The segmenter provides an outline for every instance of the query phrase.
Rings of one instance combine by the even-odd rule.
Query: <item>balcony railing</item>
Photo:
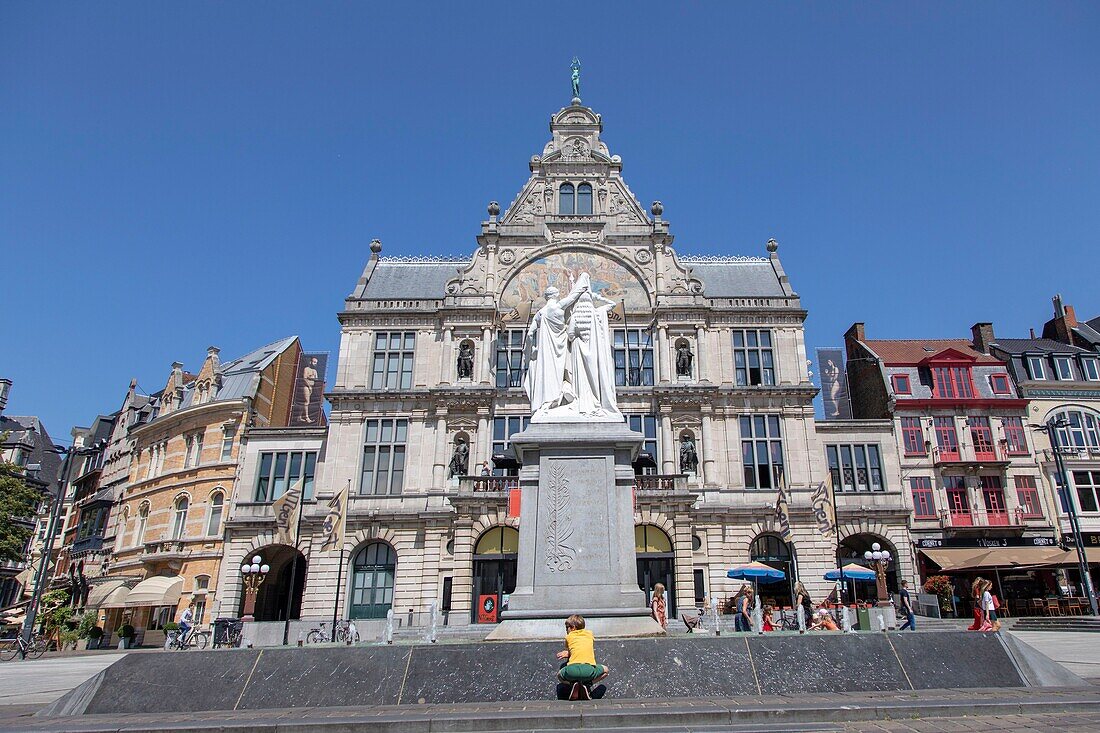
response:
[[[683,474],[636,474],[634,480],[634,490],[659,491],[687,491],[687,476]]]
[[[1028,525],[1045,524],[1045,518],[1041,515],[1029,515],[1021,508],[1017,508],[1014,512],[1000,511],[959,511],[941,510],[940,515],[940,523],[943,528],[997,527],[1022,527]]]
[[[181,540],[163,540],[144,543],[144,555],[151,559],[170,559],[183,556],[185,553],[185,543]]]
[[[460,491],[465,492],[504,492],[519,488],[519,476],[462,476],[460,480]]]
[[[104,537],[100,536],[90,536],[78,540],[73,543],[70,549],[70,555],[76,555],[77,553],[98,551],[102,550]]]

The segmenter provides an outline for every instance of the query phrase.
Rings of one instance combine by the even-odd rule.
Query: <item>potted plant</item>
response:
[[[99,626],[93,626],[86,634],[87,642],[86,649],[98,649],[104,635],[104,630]]]
[[[130,648],[135,632],[134,627],[129,624],[123,624],[115,631],[119,639],[118,648],[121,649],[125,649]]]
[[[179,634],[179,624],[175,622],[168,622],[164,624],[164,630],[166,635],[164,647],[166,650],[170,649],[171,645],[177,638]]]
[[[945,575],[936,575],[928,578],[925,582],[923,588],[926,593],[935,594],[938,598],[942,617],[952,613],[954,609],[953,604],[954,588],[949,577]]]

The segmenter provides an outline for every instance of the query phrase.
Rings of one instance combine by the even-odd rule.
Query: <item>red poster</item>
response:
[[[509,492],[508,501],[507,516],[510,518],[517,518],[520,516],[521,494],[520,489],[511,489]]]
[[[479,595],[478,618],[478,623],[497,623],[497,596],[495,595]]]

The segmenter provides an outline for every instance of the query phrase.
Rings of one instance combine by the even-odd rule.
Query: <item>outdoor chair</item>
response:
[[[1044,602],[1040,599],[1030,599],[1028,602],[1031,614],[1036,615],[1043,615],[1045,611],[1045,607]]]
[[[1048,599],[1046,602],[1046,615],[1051,616],[1057,616],[1059,617],[1063,615],[1060,604],[1058,599]]]

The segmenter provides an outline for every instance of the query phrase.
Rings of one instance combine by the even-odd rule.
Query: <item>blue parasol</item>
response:
[[[754,561],[749,563],[737,565],[727,571],[727,577],[734,579],[750,580],[767,583],[780,581],[786,578],[785,572],[759,562]]]
[[[842,569],[832,569],[825,573],[824,578],[827,580],[839,580],[843,578],[845,580],[855,580],[868,581],[877,579],[874,571],[861,565],[852,563],[844,565]]]

